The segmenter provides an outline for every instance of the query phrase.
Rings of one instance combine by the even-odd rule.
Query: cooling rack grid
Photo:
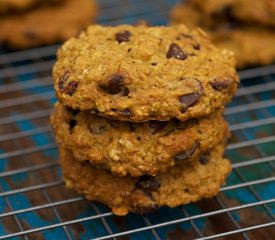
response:
[[[242,82],[237,95],[227,109],[225,115],[230,124],[232,136],[226,155],[233,161],[233,171],[218,197],[174,209],[165,208],[144,217],[133,214],[123,217],[116,217],[107,208],[100,204],[88,202],[74,192],[65,188],[58,162],[58,155],[54,136],[49,126],[49,115],[56,100],[51,83],[51,69],[58,45],[15,52],[0,49],[0,192],[0,239],[149,239],[253,239],[275,239],[275,223],[274,219],[275,203],[275,65],[244,70],[240,72]],[[104,24],[134,23],[139,19],[144,19],[156,25],[166,24],[169,8],[177,1],[159,0],[145,1],[139,0],[100,0],[101,16],[99,21]]]

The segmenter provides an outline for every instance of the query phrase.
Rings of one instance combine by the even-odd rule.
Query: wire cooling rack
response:
[[[275,223],[274,219],[275,205],[275,173],[274,169],[275,151],[275,65],[245,70],[240,72],[242,82],[237,95],[227,109],[225,114],[233,134],[226,154],[233,161],[233,171],[219,195],[212,199],[172,209],[164,208],[144,217],[133,214],[123,217],[115,217],[108,208],[102,205],[86,201],[83,197],[65,188],[58,162],[58,155],[54,136],[49,126],[49,115],[56,100],[51,83],[51,68],[54,62],[57,45],[16,52],[1,49],[0,58],[0,197],[0,239],[110,239],[214,239],[275,239]],[[154,24],[166,24],[169,8],[177,1],[116,0],[118,1],[101,0],[101,13],[100,22],[106,24],[133,23],[142,18]]]

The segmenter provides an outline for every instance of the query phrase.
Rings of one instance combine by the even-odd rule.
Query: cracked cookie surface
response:
[[[123,25],[115,27],[106,27],[95,25],[90,27],[77,38],[73,38],[66,42],[59,50],[57,56],[57,61],[53,69],[53,77],[55,90],[58,98],[61,103],[74,109],[91,110],[99,115],[126,121],[137,121],[160,120],[165,121],[175,118],[183,121],[208,115],[220,108],[230,101],[237,88],[238,78],[235,69],[235,59],[232,53],[226,50],[220,50],[213,46],[206,35],[199,29],[189,30],[183,25],[168,27],[156,27]],[[223,86],[216,88],[212,84]]]
[[[105,204],[111,208],[115,215],[125,215],[129,212],[134,212],[140,214],[145,214],[154,211],[163,206],[175,207],[184,204],[215,196],[224,182],[231,169],[229,161],[223,158],[224,147],[222,144],[212,151],[208,156],[204,156],[202,160],[189,163],[183,163],[179,166],[171,168],[167,172],[154,177],[145,175],[138,178],[113,176],[109,171],[96,168],[88,163],[81,163],[75,160],[70,152],[62,148],[60,149],[61,157],[61,164],[65,180],[67,187],[72,188],[80,193],[84,194],[87,199],[97,201]]]
[[[142,123],[136,123],[112,120],[97,116],[87,111],[80,112],[69,109],[57,102],[55,110],[51,117],[51,123],[56,133],[57,140],[61,146],[71,151],[75,158],[79,161],[89,161],[93,164],[103,168],[108,169],[114,174],[124,176],[128,174],[135,177],[143,175],[155,175],[183,162],[197,160],[200,155],[210,151],[216,146],[227,139],[228,135],[228,126],[223,117],[221,112],[217,112],[206,118],[198,119],[193,119],[185,122],[181,122],[175,119],[168,122],[151,121]]]

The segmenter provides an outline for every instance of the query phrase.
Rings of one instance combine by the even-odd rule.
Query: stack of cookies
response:
[[[71,37],[76,36],[81,30],[89,25],[94,21],[97,14],[97,7],[94,0],[13,0],[0,0],[0,44],[6,44],[13,48],[25,48],[37,46],[45,44],[51,44],[57,42],[66,40]]]
[[[171,15],[172,23],[175,24],[185,23],[188,27],[199,26],[209,33],[210,37],[217,46],[221,48],[227,48],[235,52],[237,59],[237,63],[238,67],[241,68],[254,65],[275,63],[275,0],[210,0],[189,0],[187,1],[183,1],[172,10]]]
[[[235,70],[235,59],[230,51],[217,49],[200,29],[189,30],[183,25],[168,27],[156,27],[123,25],[115,27],[106,27],[95,25],[90,27],[77,38],[70,39],[59,50],[53,72],[54,87],[59,100],[51,117],[51,122],[60,145],[61,163],[66,185],[82,193],[88,198],[108,205],[116,215],[124,215],[130,212],[145,214],[163,206],[173,207],[216,195],[231,169],[229,161],[223,157],[229,132],[227,124],[223,117],[224,105],[228,103],[236,91],[239,80]]]

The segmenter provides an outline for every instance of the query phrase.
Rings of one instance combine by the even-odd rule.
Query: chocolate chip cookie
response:
[[[51,117],[51,123],[56,133],[57,139],[61,146],[70,150],[78,161],[89,161],[93,164],[108,169],[114,174],[122,176],[129,174],[135,177],[143,175],[155,175],[166,170],[178,163],[186,161],[194,161],[202,154],[209,151],[222,142],[228,137],[228,127],[223,117],[221,112],[214,113],[209,118],[193,119],[186,122],[181,122],[175,119],[168,122],[151,121],[142,123],[135,123],[112,120],[94,115],[87,111],[76,111],[63,106],[58,102],[55,107],[55,111]]]
[[[212,18],[223,16],[227,16],[238,21],[254,24],[259,24],[266,25],[275,26],[275,0],[252,0],[254,1],[248,0],[191,0],[187,3],[196,8],[204,14],[208,15]]]
[[[156,210],[160,207],[165,206],[174,207],[192,202],[197,201],[203,198],[210,198],[217,194],[226,177],[229,173],[231,169],[229,161],[223,158],[224,146],[221,145],[205,156],[200,161],[190,162],[184,162],[179,166],[171,168],[167,172],[154,177],[146,175],[136,178],[127,176],[125,177],[114,176],[109,171],[97,168],[93,166],[88,162],[80,162],[75,160],[70,152],[62,148],[60,149],[61,155],[61,164],[65,180],[67,187],[72,188],[85,195],[86,199],[97,201],[105,204],[111,208],[114,214],[119,215],[125,215],[129,212],[134,212],[140,214],[145,214]]]
[[[57,61],[53,69],[53,77],[56,94],[61,103],[74,109],[91,110],[100,115],[125,121],[140,121],[157,120],[166,121],[175,118],[183,121],[208,115],[228,103],[236,91],[239,80],[235,70],[235,58],[230,51],[217,49],[209,40],[205,33],[199,29],[189,30],[183,25],[167,27],[158,27],[121,25],[116,27],[107,27],[96,25],[90,27],[77,38],[73,38],[66,42],[59,50],[57,56]]]
[[[229,30],[219,32],[213,35],[212,39],[219,47],[223,48],[227,48],[235,52],[235,54],[238,60],[238,65],[240,69],[247,66],[252,66],[270,64],[275,62],[275,31],[270,31],[265,29],[254,27],[248,27],[243,29]],[[257,51],[254,50],[257,49]]]
[[[57,5],[47,5],[39,7],[23,13],[16,13],[3,16],[0,20],[0,43],[4,43],[13,48],[23,48],[32,47],[45,44],[49,44],[65,40],[78,34],[81,30],[89,25],[95,18],[97,14],[97,8],[94,0],[67,0]]]
[[[235,53],[237,60],[237,64],[238,68],[242,68],[262,64],[270,64],[275,62],[275,33],[270,27],[266,28],[258,26],[244,25],[237,24],[233,21],[219,21],[217,26],[217,21],[211,22],[209,19],[208,15],[204,15],[194,8],[189,5],[180,4],[173,9],[171,14],[172,24],[179,24],[183,23],[190,27],[199,26],[206,30],[214,43],[215,43],[217,47],[230,49]]]
[[[44,1],[38,0],[0,0],[0,12],[1,16],[3,14],[12,12],[17,11],[24,11],[34,7],[37,6],[44,4],[50,4],[60,2],[66,0],[42,0]]]

